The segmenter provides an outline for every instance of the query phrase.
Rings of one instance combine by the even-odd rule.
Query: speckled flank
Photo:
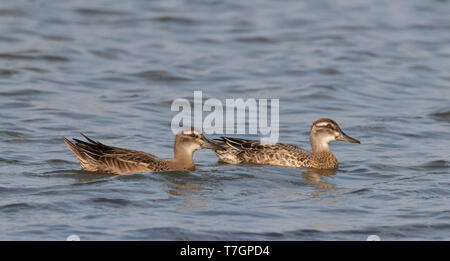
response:
[[[332,169],[337,168],[338,162],[333,153],[329,150],[328,143],[332,141],[336,141],[340,140],[355,143],[359,143],[359,141],[346,135],[334,121],[330,119],[321,119],[313,123],[311,130],[310,138],[312,150],[312,153],[305,150],[299,147],[292,145],[280,143],[272,144],[262,144],[257,141],[226,137],[219,139],[219,144],[227,149],[223,150],[216,150],[215,152],[220,161],[232,164],[251,163],[291,167],[305,167],[325,169]]]

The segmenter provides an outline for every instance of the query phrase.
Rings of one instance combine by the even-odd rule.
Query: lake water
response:
[[[377,235],[383,240],[450,240],[450,1],[314,1],[222,1],[216,0],[112,1],[39,1],[1,1],[0,13],[0,240],[64,240],[71,235],[78,235],[83,240],[365,240],[370,235]],[[114,176],[83,171],[61,137],[80,137],[79,131],[110,145],[146,151],[168,159],[172,157],[173,135],[169,127],[175,113],[169,108],[176,97],[192,100],[196,90],[203,92],[204,98],[277,98],[280,104],[280,142],[296,144],[309,150],[309,132],[312,121],[324,117],[335,119],[347,134],[360,140],[362,144],[334,143],[330,146],[341,164],[335,172],[265,166],[219,164],[213,152],[205,150],[195,153],[197,169],[191,172],[167,172]]]

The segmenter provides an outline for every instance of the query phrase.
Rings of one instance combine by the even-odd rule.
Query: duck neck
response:
[[[318,139],[311,135],[310,138],[311,147],[312,151],[312,154],[323,153],[332,153],[329,148],[328,141],[324,140]]]
[[[338,164],[337,160],[333,153],[330,151],[328,143],[330,142],[322,139],[314,139],[311,135],[311,145],[312,149],[311,162],[311,167],[316,168],[321,168],[332,169],[337,168]]]
[[[185,169],[192,170],[195,168],[193,160],[193,151],[191,151],[185,148],[186,147],[178,146],[175,142],[174,149],[174,157],[172,161],[177,169]]]

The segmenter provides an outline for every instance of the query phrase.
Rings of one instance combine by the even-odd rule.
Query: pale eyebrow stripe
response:
[[[189,134],[187,135],[191,134],[195,134],[199,135],[200,133],[194,130],[194,131],[189,130],[185,130],[184,132],[183,130],[183,134]]]
[[[325,122],[319,122],[321,123],[317,123],[316,126],[320,126],[321,127],[326,126],[331,123]]]

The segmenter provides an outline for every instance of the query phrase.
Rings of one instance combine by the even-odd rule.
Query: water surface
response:
[[[450,3],[446,1],[198,1],[191,0],[146,1],[3,1],[0,10],[0,197],[0,240],[64,240],[74,233],[84,240],[364,240],[375,233],[383,240],[450,240],[450,235],[450,33]],[[309,149],[309,128],[314,120],[324,117],[335,119],[347,134],[360,140],[362,144],[334,143],[331,147],[341,164],[336,171],[324,171],[270,167],[219,164],[212,151],[200,151],[194,156],[198,168],[192,172],[167,172],[114,176],[82,171],[72,154],[62,141],[62,136],[77,137],[83,132],[107,144],[150,152],[167,159],[172,156],[173,137],[170,131],[170,121],[175,114],[169,108],[176,97],[192,100],[195,90],[203,91],[204,98],[278,98],[280,102],[280,141],[299,145]]]

